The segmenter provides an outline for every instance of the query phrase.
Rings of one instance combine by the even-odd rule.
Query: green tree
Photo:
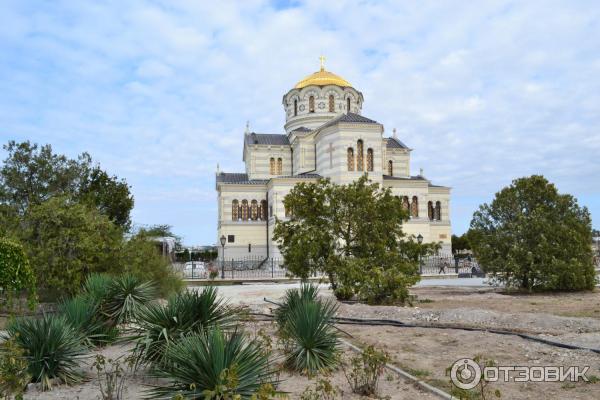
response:
[[[11,309],[13,301],[19,296],[21,291],[26,291],[29,299],[30,307],[33,307],[36,299],[36,280],[26,255],[21,245],[15,242],[5,238],[0,238],[0,305],[6,305]]]
[[[128,229],[130,225],[130,212],[133,207],[133,200],[126,182],[108,174],[93,164],[89,153],[83,153],[75,159],[70,159],[63,155],[55,154],[50,145],[39,146],[28,141],[20,143],[12,141],[2,147],[9,153],[0,170],[0,215],[3,225],[14,227],[31,206],[39,205],[53,197],[65,196],[95,207],[123,229]]]
[[[567,194],[559,194],[555,186],[541,176],[533,176],[514,180],[511,185],[498,192],[491,204],[483,204],[473,216],[469,238],[475,254],[485,271],[492,274],[494,278],[510,287],[516,287],[531,290],[576,290],[593,289],[595,282],[595,272],[592,264],[591,237],[591,219],[587,208],[579,206],[575,198]]]
[[[284,204],[290,215],[289,220],[283,221],[277,220],[273,238],[278,241],[287,268],[294,274],[304,279],[314,273],[323,271],[327,274],[333,288],[338,290],[338,284],[371,302],[392,302],[405,300],[408,294],[407,288],[419,280],[417,263],[418,255],[416,242],[406,238],[402,230],[402,222],[408,218],[408,213],[403,209],[400,198],[392,195],[390,189],[381,189],[378,184],[369,183],[367,176],[347,185],[336,185],[327,180],[320,180],[315,183],[301,183],[295,186],[284,199]]]
[[[120,270],[131,274],[144,280],[149,280],[156,283],[161,295],[165,297],[170,294],[179,291],[184,286],[181,278],[176,275],[172,268],[169,260],[161,255],[156,245],[156,242],[152,240],[152,236],[148,236],[143,231],[126,240],[123,244],[119,263],[121,266]]]
[[[455,235],[452,235],[451,240],[452,252],[455,254],[460,251],[467,250],[471,250],[471,247],[469,243],[468,236],[469,232],[466,232],[459,236]]]
[[[96,209],[76,202],[65,196],[52,198],[40,204],[30,207],[23,219],[22,224],[23,229],[18,232],[22,243],[26,243],[26,248],[39,286],[60,293],[76,293],[89,273],[115,272],[120,268],[118,263],[123,235],[120,229]]]

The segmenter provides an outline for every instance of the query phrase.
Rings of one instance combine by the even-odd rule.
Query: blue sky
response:
[[[169,223],[187,244],[208,244],[216,242],[216,198],[213,176],[218,162],[225,171],[242,171],[242,136],[247,119],[255,132],[283,133],[284,114],[280,98],[300,79],[318,69],[318,55],[327,56],[327,68],[345,78],[365,94],[364,115],[384,123],[388,136],[395,127],[402,140],[412,148],[412,170],[424,169],[426,177],[453,188],[452,219],[454,232],[461,233],[467,228],[474,209],[515,178],[536,173],[546,175],[563,192],[572,193],[591,210],[596,228],[600,226],[600,5],[596,1],[458,2],[338,1],[158,1],[3,1],[0,7],[0,140],[16,139],[52,144],[56,151],[73,156],[86,150],[108,171],[126,179],[132,187],[136,203],[132,218],[139,224]]]

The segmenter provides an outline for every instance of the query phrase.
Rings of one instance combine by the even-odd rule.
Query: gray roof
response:
[[[266,184],[269,180],[259,180],[257,179],[253,180],[249,180],[247,173],[230,173],[220,172],[216,177],[216,183],[241,184]]]
[[[296,132],[311,132],[312,130],[303,126],[298,128],[297,128],[292,131]]]
[[[350,123],[373,124],[378,124],[378,122],[354,113],[346,113],[339,116],[329,121],[320,127],[319,129],[327,127],[332,126],[339,123]]]
[[[406,177],[398,177],[387,175],[383,175],[383,179],[386,180],[406,180],[404,181],[413,180],[417,180],[426,181],[426,179],[422,176],[421,175]]]
[[[386,148],[397,148],[408,149],[408,147],[401,141],[397,138],[391,137],[390,138],[386,138]]]
[[[263,185],[267,183],[270,179],[254,179],[252,180],[248,179],[248,175],[245,173],[229,173],[221,172],[216,175],[216,183],[237,184],[259,185]],[[296,175],[278,176],[274,176],[274,178],[300,178],[298,179],[307,178],[321,178],[320,174],[312,173],[303,173]]]
[[[275,178],[321,178],[321,175],[320,175],[316,173],[303,173],[295,175],[278,176]]]
[[[245,141],[247,144],[270,145],[290,145],[287,135],[283,134],[265,134],[253,132],[245,135]]]

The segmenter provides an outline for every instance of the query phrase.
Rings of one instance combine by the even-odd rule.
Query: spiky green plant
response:
[[[339,342],[337,333],[333,325],[332,320],[337,310],[337,305],[332,301],[306,300],[300,302],[288,312],[285,321],[282,326],[282,333],[288,340],[288,351],[285,357],[285,365],[292,370],[310,375],[331,370],[338,364]]]
[[[126,274],[113,278],[109,283],[104,302],[102,305],[104,312],[108,315],[110,319],[116,321],[117,324],[135,321],[141,309],[150,302],[156,299],[158,295],[158,291],[155,285],[151,282],[144,281],[130,274]]]
[[[9,338],[14,338],[18,346],[23,349],[28,367],[28,372],[31,376],[33,382],[40,382],[43,390],[52,389],[52,379],[58,378],[62,383],[71,384],[80,382],[84,376],[79,367],[81,359],[87,355],[88,347],[84,344],[85,339],[67,320],[64,316],[45,315],[41,318],[19,318],[10,322],[7,327],[7,334]]]
[[[289,312],[297,307],[297,305],[304,301],[317,301],[319,290],[318,285],[303,282],[299,288],[290,289],[286,291],[280,306],[275,311],[275,319],[280,326],[283,326]]]
[[[134,351],[140,363],[161,364],[167,348],[175,341],[187,335],[200,332],[218,325],[222,329],[228,330],[234,327],[236,323],[237,310],[218,297],[216,287],[207,287],[201,291],[183,292],[172,296],[165,306],[155,303],[149,305],[140,311],[138,322],[138,335],[136,339],[136,346]]]
[[[170,381],[171,385],[154,387],[149,393],[148,398],[157,399],[171,399],[175,398],[196,399],[216,399],[231,398],[248,399],[260,389],[261,385],[268,384],[276,386],[277,382],[273,370],[269,367],[268,358],[255,343],[250,342],[244,335],[238,332],[224,333],[221,329],[215,328],[208,331],[183,338],[175,344],[166,352],[165,356],[168,361],[163,368],[156,371],[156,376]]]
[[[77,331],[81,333],[89,345],[101,345],[114,341],[119,331],[107,321],[105,317],[100,311],[100,307],[91,296],[78,295],[62,302],[58,307],[59,314],[63,315],[67,320]]]
[[[92,298],[96,303],[100,304],[106,299],[108,295],[108,291],[113,279],[112,277],[106,274],[91,274],[87,277],[83,287],[83,293],[88,296]]]

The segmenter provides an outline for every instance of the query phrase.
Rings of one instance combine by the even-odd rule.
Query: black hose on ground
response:
[[[392,326],[410,328],[450,329],[479,332],[487,332],[502,335],[511,335],[521,337],[521,338],[556,347],[573,350],[582,350],[589,351],[600,354],[600,349],[591,348],[569,344],[554,341],[518,332],[505,330],[471,327],[467,327],[456,325],[429,324],[429,325],[406,323],[398,320],[382,319],[365,319],[345,317],[334,317],[335,322],[339,324],[371,326]],[[264,298],[264,301],[279,306],[279,304]],[[258,313],[252,315],[258,315],[268,317],[273,315]]]

